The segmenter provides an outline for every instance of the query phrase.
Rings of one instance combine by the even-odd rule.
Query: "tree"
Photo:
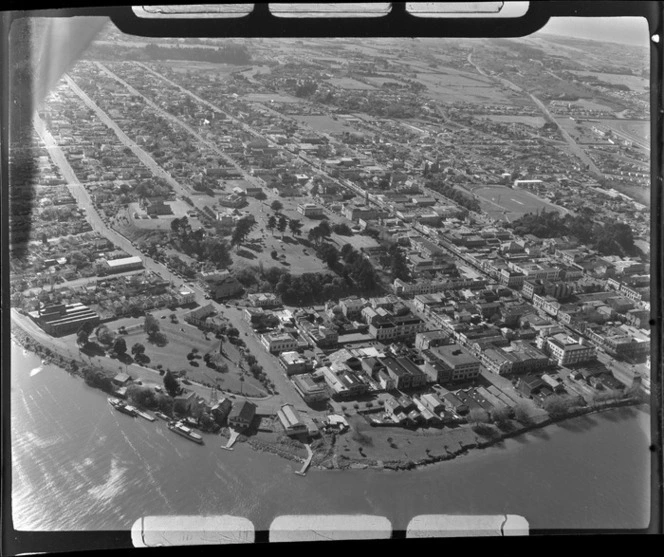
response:
[[[158,321],[151,313],[147,313],[144,320],[144,332],[150,337],[155,336],[160,330]]]
[[[42,232],[40,236],[41,241],[43,245],[47,245],[48,243],[48,238],[45,232]]]
[[[332,231],[329,222],[326,220],[322,220],[318,226],[320,233],[323,238],[327,238],[331,236]]]
[[[333,245],[325,243],[321,245],[318,249],[318,253],[319,257],[323,260],[330,269],[336,270],[339,260],[339,252]]]
[[[144,345],[140,343],[136,343],[132,346],[131,351],[132,355],[139,356],[140,356],[144,354],[146,349]]]
[[[332,231],[337,234],[345,236],[350,236],[354,235],[350,227],[345,223],[339,223],[341,224],[336,224],[332,226]]]
[[[283,209],[283,204],[278,200],[274,200],[271,204],[270,206],[272,210],[278,213]]]
[[[270,215],[267,222],[267,227],[272,233],[274,236],[274,230],[277,226],[277,221],[275,215]]]
[[[261,190],[261,191],[256,194],[255,197],[257,200],[264,201],[267,199],[267,196],[264,191]]]
[[[77,332],[77,344],[80,346],[84,346],[88,344],[89,340],[89,336],[93,329],[93,325],[89,322],[82,325]]]
[[[180,385],[178,381],[172,374],[169,369],[164,375],[163,380],[164,387],[168,393],[171,397],[175,397],[179,393],[180,389]]]
[[[99,342],[105,345],[109,346],[113,343],[114,337],[113,333],[110,330],[106,325],[102,325],[97,328],[96,335]]]
[[[253,215],[248,215],[240,219],[239,219],[232,234],[231,239],[231,244],[234,246],[238,246],[243,243],[254,227],[256,223]]]
[[[179,218],[174,218],[171,222],[170,226],[172,231],[179,234],[181,222]]]
[[[118,337],[113,344],[113,350],[118,354],[122,355],[126,354],[127,350],[126,340],[122,337]]]
[[[301,221],[297,219],[291,219],[289,222],[289,228],[291,232],[294,236],[300,236],[303,225]]]
[[[474,424],[487,423],[489,420],[489,415],[484,409],[480,408],[474,408],[469,411],[468,417],[468,422]]]
[[[288,225],[288,220],[286,216],[282,214],[281,214],[278,219],[277,226],[278,231],[282,234],[282,238],[283,238],[283,234],[286,229]]]
[[[393,244],[388,252],[390,260],[390,269],[392,278],[395,279],[408,280],[410,276],[409,270],[405,256],[397,244]]]
[[[318,227],[313,227],[315,228],[310,229],[308,233],[308,237],[309,241],[313,242],[318,245],[321,241],[322,237],[320,230]]]
[[[208,260],[220,266],[227,267],[232,263],[228,245],[225,241],[214,238],[210,238],[205,241],[204,248],[204,254]]]

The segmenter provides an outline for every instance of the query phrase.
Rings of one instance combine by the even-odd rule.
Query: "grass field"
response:
[[[566,210],[557,206],[526,191],[502,186],[484,186],[473,190],[473,192],[479,199],[482,210],[488,214],[491,218],[514,220],[527,213],[533,213],[539,210],[545,209],[549,211],[556,210],[566,213]]]
[[[294,116],[295,119],[317,131],[327,133],[342,132],[346,131],[351,132],[355,130],[344,121],[340,119],[335,120],[328,116],[322,115],[313,115],[311,116]]]

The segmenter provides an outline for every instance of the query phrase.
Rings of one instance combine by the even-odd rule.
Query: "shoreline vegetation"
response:
[[[456,448],[445,445],[442,453],[435,453],[430,449],[425,449],[426,457],[415,459],[407,457],[395,459],[381,460],[369,457],[357,458],[337,453],[335,444],[341,436],[333,433],[330,439],[318,438],[310,444],[315,454],[310,467],[322,470],[371,469],[400,471],[417,469],[429,465],[454,459],[468,453],[471,449],[483,449],[497,445],[508,439],[574,418],[617,408],[647,404],[647,400],[637,395],[632,395],[620,399],[597,402],[591,405],[567,410],[564,414],[531,421],[528,425],[510,419],[508,428],[500,428],[486,424],[477,424],[471,428],[466,428],[466,435],[460,440],[455,438]],[[13,321],[11,329],[12,338],[26,350],[32,352],[42,359],[43,363],[54,365],[73,375],[83,378],[88,385],[110,394],[114,391],[111,380],[102,370],[63,356],[32,338],[29,333]],[[237,442],[248,444],[254,451],[271,453],[282,458],[296,462],[302,462],[306,459],[305,452],[305,445],[284,435],[272,440],[240,435]],[[440,442],[444,435],[415,435],[419,439],[426,437]],[[357,433],[360,438],[368,438],[366,432],[374,429],[367,425],[367,429]],[[223,428],[217,436],[221,439],[228,438],[227,428]]]

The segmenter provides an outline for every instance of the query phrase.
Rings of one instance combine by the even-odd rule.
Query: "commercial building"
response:
[[[261,335],[261,342],[266,349],[271,353],[286,352],[295,350],[298,346],[296,339],[290,333],[268,333]]]
[[[571,337],[563,333],[559,333],[548,337],[539,337],[536,345],[558,363],[558,365],[565,366],[577,364],[588,361],[594,360],[596,357],[595,349],[589,345],[579,343]]]
[[[285,404],[277,411],[277,415],[287,435],[292,436],[302,435],[307,433],[307,426],[301,419],[298,413],[291,404]]]
[[[37,311],[29,312],[30,316],[44,331],[53,336],[63,336],[77,332],[83,325],[88,324],[93,327],[100,323],[100,319],[99,315],[88,307],[80,303],[68,304],[70,305],[58,304],[42,307]]]
[[[453,344],[435,347],[432,347],[423,353],[425,359],[424,372],[434,381],[440,383],[469,380],[475,379],[480,374],[480,361],[473,356],[465,349],[457,344]]]
[[[305,203],[297,205],[297,211],[306,217],[311,218],[319,218],[325,215],[323,207],[321,207],[312,203]]]
[[[278,358],[280,363],[284,368],[288,376],[304,373],[308,371],[307,360],[300,355],[297,351],[288,351],[284,352],[281,352]]]
[[[101,260],[98,270],[99,275],[106,275],[142,269],[143,267],[143,262],[139,256],[133,256],[124,258],[112,260]]]
[[[322,402],[328,400],[330,397],[328,390],[325,385],[317,382],[308,374],[301,374],[299,375],[294,375],[291,379],[296,391],[297,391],[306,403]]]

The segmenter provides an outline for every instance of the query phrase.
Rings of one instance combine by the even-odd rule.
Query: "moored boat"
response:
[[[162,412],[158,411],[156,413],[155,411],[155,416],[161,419],[166,421],[170,421],[172,419],[167,415]]]
[[[131,416],[135,418],[138,414],[137,409],[116,398],[108,398],[108,403],[112,406],[118,411]]]
[[[193,431],[192,429],[186,426],[181,422],[172,421],[168,423],[168,428],[178,434],[186,438],[199,444],[203,444],[203,440],[201,436]]]

